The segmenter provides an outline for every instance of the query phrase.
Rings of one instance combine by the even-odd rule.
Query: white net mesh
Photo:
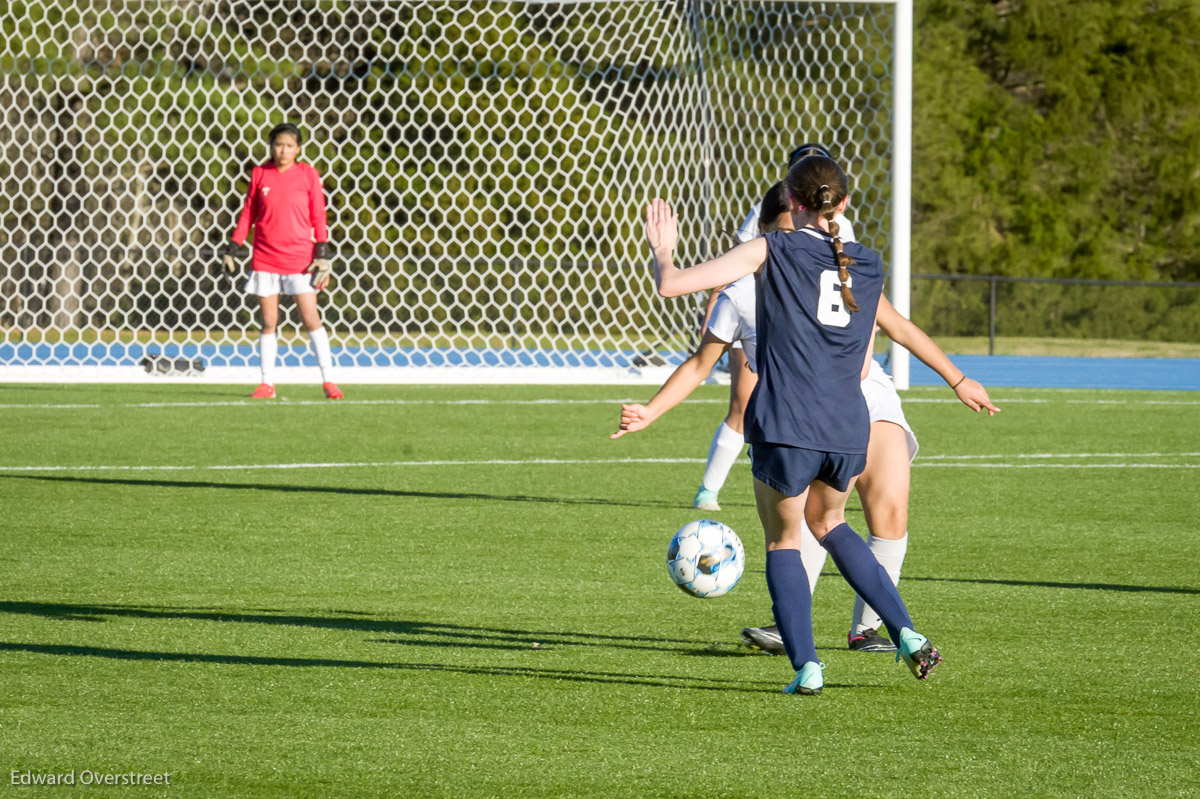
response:
[[[277,0],[158,2],[151,0],[12,0],[0,7],[0,107],[5,108],[0,148],[0,363],[63,366],[136,365],[145,353],[204,358],[211,366],[255,364],[256,306],[237,282],[218,276],[213,252],[232,232],[252,166],[267,159],[266,130],[283,120],[299,123],[307,136],[302,157],[322,173],[337,274],[321,305],[341,367],[463,365],[625,366],[654,351],[671,358],[695,341],[699,299],[661,300],[653,291],[638,213],[649,197],[671,198],[682,216],[681,264],[726,249],[747,210],[783,172],[788,151],[802,141],[824,141],[847,168],[853,182],[852,216],[861,240],[887,254],[893,7],[882,4],[726,0],[510,3],[473,1]],[[307,357],[298,330],[283,328],[282,361],[297,364]]]

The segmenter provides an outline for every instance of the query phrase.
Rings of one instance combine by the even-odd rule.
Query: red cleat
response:
[[[250,396],[250,398],[261,399],[275,398],[275,387],[271,384],[261,383]]]
[[[334,382],[326,382],[322,385],[327,398],[333,400],[342,399],[344,396],[342,392]]]

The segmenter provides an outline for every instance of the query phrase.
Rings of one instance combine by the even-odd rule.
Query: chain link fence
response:
[[[997,339],[1029,338],[1084,341],[1173,342],[1192,345],[1200,342],[1200,282],[1161,282],[1038,278],[986,275],[913,274],[912,279],[912,320],[934,337],[988,337],[988,354],[995,354]]]

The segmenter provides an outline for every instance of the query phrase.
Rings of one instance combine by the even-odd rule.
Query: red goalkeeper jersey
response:
[[[279,274],[296,274],[304,271],[313,261],[313,243],[328,241],[323,190],[319,175],[315,169],[306,163],[297,162],[281,173],[272,162],[253,168],[245,203],[232,239],[235,244],[243,245],[253,226],[253,270]]]

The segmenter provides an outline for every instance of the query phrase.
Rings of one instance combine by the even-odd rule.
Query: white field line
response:
[[[1065,400],[1066,404],[1084,404],[1107,405],[1150,405],[1173,406],[1193,406],[1200,405],[1200,401],[1172,400]]]
[[[961,463],[951,462],[919,463],[913,463],[913,467],[944,467],[977,468],[985,469],[989,468],[1034,469],[1200,469],[1200,463],[1093,463],[1089,464],[1053,463],[1004,463],[982,462]]]
[[[1200,406],[1200,400],[1115,400],[1093,399],[1059,399],[1002,397],[991,399],[998,407],[1007,404],[1063,404],[1086,405],[1122,405],[1145,406]],[[908,404],[912,403],[919,404],[931,403],[938,404],[959,404],[959,399],[938,398],[902,397],[902,404]]]
[[[428,460],[369,462],[286,463],[274,464],[204,465],[112,465],[88,466],[0,466],[0,472],[31,471],[230,471],[350,468],[374,468],[442,466],[494,466],[558,465],[667,464],[705,464],[706,458],[635,458],[613,459],[535,459]]]
[[[342,400],[335,402],[327,400],[246,400],[199,402],[154,402],[107,405],[93,403],[63,404],[0,404],[0,409],[63,410],[118,408],[154,409],[159,408],[202,408],[245,407],[266,408],[320,406],[331,407],[354,406],[535,406],[610,405],[645,402],[649,397],[604,399],[543,399],[521,400],[468,399],[450,400],[430,399],[408,400]],[[1005,397],[992,399],[999,406],[1018,404],[1121,405],[1138,406],[1200,406],[1200,400],[1123,400],[1023,398]],[[938,398],[904,397],[903,404],[961,404],[956,398]],[[727,399],[696,398],[685,400],[690,404],[729,404]]]
[[[1014,458],[1019,459],[1077,459],[1100,458],[1160,458],[1183,457],[1200,457],[1200,452],[1163,453],[1159,452],[1149,452],[1145,453],[1037,453],[1011,454],[941,455],[920,456],[920,460],[956,461],[963,460]]]
[[[29,404],[2,404],[0,408],[5,409],[97,409],[107,407],[99,404]],[[120,406],[107,406],[108,407],[122,407]]]
[[[532,458],[526,459],[429,460],[398,461],[203,465],[168,465],[0,466],[0,473],[27,472],[98,472],[183,471],[255,471],[311,469],[379,468],[463,466],[621,465],[686,464],[705,464],[704,458],[657,458],[555,459]],[[1083,469],[1138,468],[1145,469],[1170,468],[1200,469],[1200,463],[1150,463],[1130,462],[1108,463],[1043,463],[981,462],[964,458],[1000,458],[1021,456],[928,456],[928,462],[917,461],[913,466],[922,467],[994,468],[1060,468]],[[1196,456],[1200,453],[1127,453],[1123,454],[1060,455],[1042,454],[1033,457],[1056,458],[1084,458],[1103,457],[1143,458],[1150,457],[1175,458]],[[955,457],[961,460],[939,460]]]
[[[306,400],[294,401],[282,399],[276,401],[262,400],[250,401],[246,400],[207,402],[180,402],[134,403],[110,405],[92,404],[0,404],[0,409],[59,409],[217,407],[269,407],[316,406],[337,407],[355,405],[403,406],[410,405],[466,406],[489,405],[513,406],[562,405],[610,405],[648,401],[648,396],[639,398],[593,399],[544,399],[522,400],[469,399],[451,400],[428,399],[412,400],[341,400],[334,402],[327,400]],[[689,403],[728,405],[728,399],[701,399],[688,399]]]

